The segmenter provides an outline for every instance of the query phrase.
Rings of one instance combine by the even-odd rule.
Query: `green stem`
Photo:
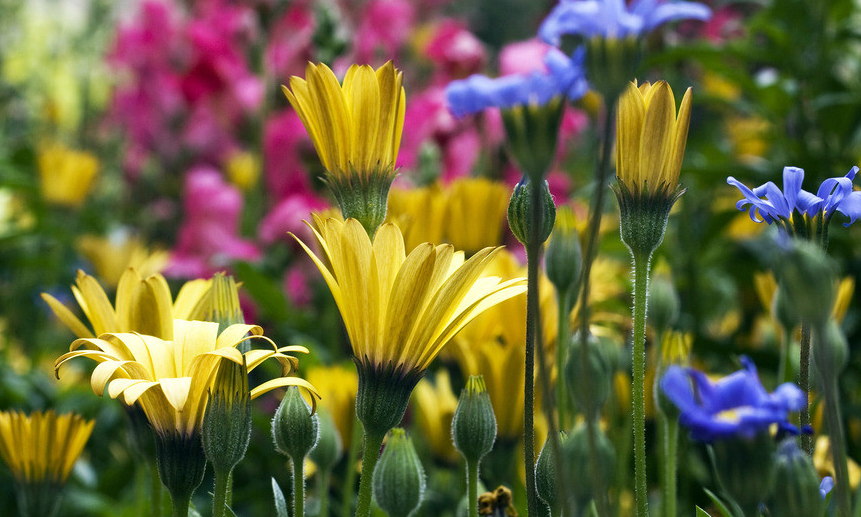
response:
[[[825,416],[830,442],[835,475],[835,498],[837,502],[837,517],[850,517],[850,492],[848,468],[843,425],[839,405],[838,374],[833,375],[823,376],[822,383],[824,391]],[[821,349],[826,353],[828,346],[824,342],[824,329],[817,328],[817,341],[822,345]]]
[[[568,405],[565,381],[565,377],[562,372],[564,371],[566,358],[566,353],[568,346],[568,340],[570,336],[570,323],[569,319],[571,310],[568,293],[557,292],[558,308],[558,321],[556,351],[557,377],[556,380],[556,395],[557,417],[559,428],[564,430],[568,428],[566,411]]]
[[[644,383],[646,358],[645,353],[645,339],[649,274],[651,255],[641,255],[632,253],[634,268],[633,356],[632,365],[633,370],[632,387],[632,394],[634,430],[635,489],[636,513],[637,517],[643,517],[648,516],[648,503],[645,436],[645,418]]]
[[[372,479],[374,468],[378,461],[379,457],[379,451],[383,441],[384,435],[374,436],[365,431],[362,461],[362,468],[356,513],[356,517],[369,517],[371,513],[372,487]]]
[[[135,495],[136,505],[139,510],[139,515],[146,517],[153,515],[150,506],[151,501],[148,500],[147,487],[148,467],[148,463],[140,463],[136,469],[135,482]]]
[[[153,517],[161,517],[163,514],[163,502],[164,498],[163,491],[163,486],[158,472],[157,463],[153,461],[154,462],[150,462],[150,479],[151,495],[152,513]]]
[[[226,472],[216,470],[215,475],[215,485],[213,495],[213,517],[223,517],[225,514],[225,509],[227,505],[227,499],[230,488],[230,471]]]
[[[468,517],[478,517],[478,472],[479,462],[478,460],[474,461],[466,460],[467,491]]]
[[[792,381],[791,371],[792,373],[791,363],[789,360],[789,356],[791,351],[792,337],[792,329],[782,329],[782,344],[780,352],[777,383],[780,384]]]
[[[361,424],[353,415],[352,435],[346,465],[345,479],[342,494],[341,517],[351,517],[352,513],[352,497],[355,485],[356,470],[355,467],[358,455],[358,451],[360,446],[360,441],[362,438]]]
[[[318,477],[318,487],[320,503],[320,507],[318,517],[328,517],[329,495],[329,480],[331,472],[325,469],[320,469]]]
[[[613,124],[616,102],[616,98],[608,98],[601,145],[602,151],[596,174],[595,192],[591,204],[591,210],[589,222],[589,232],[584,257],[581,286],[579,313],[579,333],[582,364],[587,364],[589,356],[589,308],[590,278],[592,266],[597,252],[598,237],[603,211],[604,200],[607,188],[613,137]],[[608,517],[609,513],[607,495],[602,484],[603,476],[599,474],[602,467],[598,459],[596,430],[589,424],[595,415],[587,415],[587,434],[589,450],[589,462],[592,473],[592,487],[594,496],[597,501],[596,508],[598,517]],[[588,378],[589,368],[584,368],[582,372],[587,393],[583,395],[587,400],[592,398],[589,393],[591,385]]]
[[[677,465],[678,423],[677,419],[661,414],[659,421],[659,430],[662,438],[663,452],[662,508],[664,517],[676,517],[677,476]]]
[[[293,481],[294,485],[293,494],[293,506],[294,508],[293,517],[304,517],[304,500],[305,496],[304,489],[304,457],[292,460],[293,472]]]
[[[172,516],[175,517],[188,517],[189,504],[191,499],[190,495],[181,497],[173,497],[173,494],[171,498],[173,507]]]
[[[802,321],[801,328],[800,358],[799,375],[799,386],[803,393],[804,399],[804,403],[800,412],[800,425],[802,430],[810,424],[809,396],[809,376],[811,341],[811,330],[809,322]],[[812,436],[808,433],[802,432],[800,437],[801,447],[810,457],[813,453],[813,447]]]
[[[542,215],[540,208],[543,200],[543,193],[539,185],[533,184],[530,189],[533,207],[531,221],[529,243],[526,244],[527,258],[527,301],[524,386],[524,461],[527,498],[527,515],[531,517],[537,516],[539,502],[535,485],[534,400],[534,379],[536,336],[536,328],[539,323],[538,306],[538,253],[541,243],[536,243],[536,229],[539,227]]]

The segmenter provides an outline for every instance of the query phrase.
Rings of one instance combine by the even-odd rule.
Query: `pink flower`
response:
[[[431,39],[423,51],[437,68],[437,79],[433,82],[441,84],[449,82],[454,79],[461,79],[481,70],[486,61],[486,53],[483,45],[466,27],[462,22],[452,19],[446,19],[437,26]]]
[[[298,307],[307,307],[312,300],[312,292],[309,280],[315,272],[313,267],[308,260],[302,260],[295,263],[289,267],[284,277],[283,287],[286,294],[291,303]]]
[[[311,184],[308,173],[303,162],[303,155],[307,153],[314,156],[314,151],[303,125],[295,111],[288,109],[270,118],[266,123],[264,131],[264,151],[266,183],[269,195],[277,201],[298,193],[311,192]]]
[[[288,237],[288,232],[295,233],[301,240],[311,239],[310,231],[302,220],[310,220],[310,211],[319,211],[329,206],[325,201],[310,193],[304,193],[300,192],[285,198],[266,215],[261,222],[258,229],[258,235],[261,241],[268,245],[280,239],[290,243],[294,241]]]
[[[546,72],[547,70],[544,60],[545,53],[552,47],[536,38],[509,44],[503,47],[499,55],[499,61],[500,75],[523,74],[527,74],[535,71]]]
[[[412,2],[408,0],[370,0],[362,9],[360,22],[354,38],[355,55],[353,61],[361,63],[372,63],[377,61],[377,51],[382,56],[383,60],[389,59],[397,55],[400,48],[412,33],[415,15],[415,8]]]
[[[312,51],[312,39],[314,32],[314,16],[312,11],[305,2],[294,2],[274,25],[265,52],[266,65],[272,74],[285,83],[291,75],[304,76],[304,69],[307,62],[313,58]]]

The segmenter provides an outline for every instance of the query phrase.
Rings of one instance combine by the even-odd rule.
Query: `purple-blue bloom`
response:
[[[812,217],[821,212],[828,218],[836,211],[848,216],[850,221],[843,226],[850,226],[861,214],[861,192],[854,192],[852,182],[859,169],[855,166],[843,177],[830,178],[821,183],[816,195],[801,188],[804,177],[804,170],[796,167],[783,167],[783,183],[784,187],[782,191],[770,181],[751,190],[732,176],[727,178],[727,183],[738,188],[744,197],[736,205],[740,211],[750,204],[749,215],[753,221],[771,223],[778,219],[789,221],[794,210]]]
[[[711,382],[704,373],[690,368],[684,368],[674,365],[669,367],[661,380],[661,390],[680,409],[680,422],[690,430],[693,439],[709,442],[719,439],[734,437],[750,438],[761,432],[767,431],[772,424],[788,425],[788,412],[800,410],[805,402],[803,392],[792,383],[783,383],[771,394],[767,393],[759,379],[754,364],[746,357],[742,357],[743,368],[716,382]]]
[[[706,20],[711,16],[711,10],[705,5],[695,2],[673,2],[661,0],[635,0],[627,7],[624,0],[561,0],[544,21],[539,29],[539,38],[552,45],[559,45],[561,36],[566,34],[579,35],[588,38],[596,36],[621,39],[630,36],[639,36],[666,22],[682,19],[691,19]]]
[[[834,483],[833,478],[829,476],[825,476],[822,480],[819,487],[820,494],[823,500],[825,499],[828,493],[833,489]]]
[[[588,86],[583,71],[583,49],[578,49],[571,58],[553,47],[545,54],[544,63],[547,68],[546,72],[537,71],[529,74],[520,74],[505,76],[494,79],[481,75],[474,75],[464,80],[454,81],[448,85],[445,92],[448,105],[455,116],[460,117],[485,110],[490,107],[508,108],[518,105],[544,105],[556,96],[563,95],[573,100],[579,99],[587,92]]]

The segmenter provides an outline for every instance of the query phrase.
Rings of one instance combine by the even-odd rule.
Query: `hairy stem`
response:
[[[633,337],[633,348],[632,367],[633,371],[632,386],[635,475],[635,490],[636,512],[637,517],[648,517],[648,503],[645,436],[645,386],[644,382],[646,357],[645,352],[645,338],[647,311],[649,274],[651,255],[638,256],[633,253],[634,276]]]
[[[379,451],[383,441],[384,435],[377,436],[371,435],[366,432],[364,438],[364,444],[362,460],[362,468],[358,498],[356,513],[356,517],[369,517],[371,513],[372,487],[372,482],[373,472],[379,458]]]

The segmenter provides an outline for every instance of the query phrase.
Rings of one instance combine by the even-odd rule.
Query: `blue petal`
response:
[[[798,196],[802,189],[801,188],[804,177],[804,170],[797,167],[786,166],[783,170],[783,194],[789,206],[790,214],[796,206],[796,203]]]
[[[837,206],[836,210],[845,215],[851,220],[843,225],[847,227],[855,222],[855,221],[861,214],[861,191],[854,191],[848,195],[839,206]]]
[[[687,19],[706,20],[710,18],[712,13],[710,8],[703,4],[692,2],[669,2],[658,6],[647,16],[645,16],[644,30],[648,31],[667,22],[683,19]]]
[[[833,478],[829,476],[825,476],[822,480],[819,487],[819,491],[822,498],[824,500],[829,492],[833,489],[834,483]]]

